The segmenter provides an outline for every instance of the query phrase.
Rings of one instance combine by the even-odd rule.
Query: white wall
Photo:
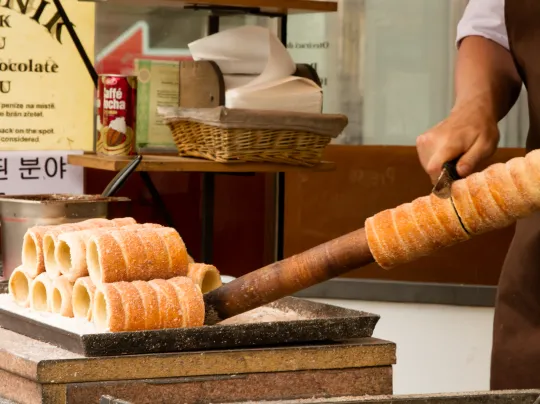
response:
[[[484,308],[415,304],[406,304],[345,300],[309,299],[315,301],[378,314],[381,318],[375,329],[374,337],[392,341],[397,344],[397,364],[394,368],[394,394],[416,394],[489,390],[489,370],[492,335],[493,308]]]

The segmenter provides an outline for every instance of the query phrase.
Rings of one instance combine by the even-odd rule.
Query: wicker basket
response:
[[[323,151],[333,138],[338,136],[348,123],[345,115],[314,114],[230,109],[223,107],[195,109],[161,107],[158,112],[163,116],[171,131],[180,156],[198,157],[219,162],[266,162],[296,165],[313,166],[321,161]]]

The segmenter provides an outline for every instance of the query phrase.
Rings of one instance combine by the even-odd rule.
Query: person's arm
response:
[[[471,36],[464,39],[459,48],[455,73],[455,87],[456,97],[453,110],[468,109],[474,110],[497,122],[505,117],[516,101],[520,92],[522,83],[517,71],[510,52],[491,40],[477,36]]]
[[[458,163],[458,173],[464,177],[473,172],[481,161],[493,154],[496,149],[499,139],[497,124],[509,111],[518,97],[522,84],[510,53],[504,46],[504,41],[493,35],[497,41],[490,39],[489,30],[485,30],[488,34],[481,36],[471,26],[472,35],[466,37],[461,41],[458,53],[455,76],[455,85],[456,97],[455,104],[448,118],[417,138],[417,148],[421,163],[434,182],[438,178],[443,164],[463,154]],[[474,0],[470,0],[469,7],[474,5]],[[481,0],[475,1],[481,4]],[[500,21],[504,21],[503,15]]]

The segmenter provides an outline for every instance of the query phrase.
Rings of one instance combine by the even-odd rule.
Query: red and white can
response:
[[[98,81],[97,118],[96,127],[97,125],[96,153],[103,155],[118,156],[131,155],[135,154],[136,106],[137,82],[137,76],[111,75],[100,75]]]

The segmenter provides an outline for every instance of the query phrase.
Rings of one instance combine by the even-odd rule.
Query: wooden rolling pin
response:
[[[391,209],[383,211],[367,219],[363,228],[313,248],[307,251],[247,274],[204,295],[206,307],[206,324],[212,324],[266,304],[375,261],[382,267],[388,269],[430,254],[438,250],[467,240],[475,235],[506,227],[540,209],[540,150],[535,150],[522,157],[512,159],[505,164],[497,163],[480,172],[453,183],[450,198],[444,199],[431,194]]]

